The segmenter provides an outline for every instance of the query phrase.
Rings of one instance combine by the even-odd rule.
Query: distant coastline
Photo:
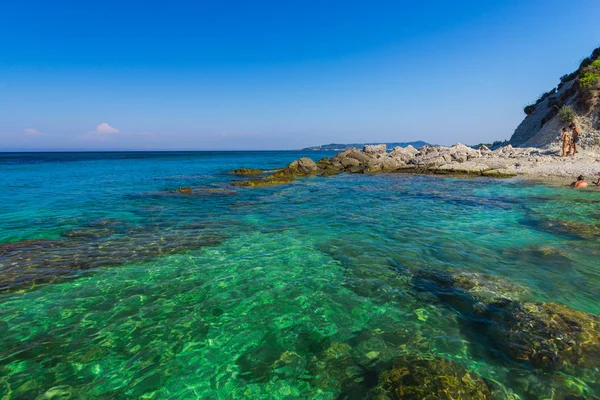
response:
[[[302,149],[302,151],[341,151],[346,150],[352,148],[357,148],[361,149],[367,145],[375,145],[384,144],[391,149],[395,147],[405,147],[412,146],[418,149],[419,148],[426,145],[432,145],[428,143],[423,141],[415,141],[411,142],[390,142],[386,143],[378,142],[363,143],[343,144],[339,144],[333,143],[324,145],[309,147]]]

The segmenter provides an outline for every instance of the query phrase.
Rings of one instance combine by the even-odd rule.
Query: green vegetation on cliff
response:
[[[526,115],[530,115],[535,111],[537,106],[545,100],[549,98],[548,102],[551,109],[550,113],[553,114],[545,118],[542,124],[550,119],[563,107],[566,100],[578,91],[580,95],[579,104],[585,109],[589,109],[593,103],[589,99],[595,97],[600,89],[600,47],[594,49],[591,55],[583,60],[577,70],[569,74],[563,75],[560,79],[558,86],[540,96],[535,102],[524,107],[524,111]],[[578,78],[577,85],[574,90],[563,92],[560,97],[552,98],[565,84],[577,78]]]

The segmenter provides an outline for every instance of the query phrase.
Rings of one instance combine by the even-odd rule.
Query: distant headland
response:
[[[405,148],[409,146],[419,148],[426,145],[431,146],[432,145],[428,143],[423,141],[415,141],[411,142],[393,142],[383,143],[379,142],[365,143],[341,144],[332,143],[324,145],[309,147],[302,149],[304,151],[341,151],[353,148],[362,148],[365,146],[372,145],[385,144],[388,148],[401,147]]]

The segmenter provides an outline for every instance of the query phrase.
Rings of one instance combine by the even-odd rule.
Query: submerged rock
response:
[[[0,292],[33,288],[36,284],[58,281],[79,276],[86,271],[99,267],[120,265],[128,263],[147,261],[162,255],[173,254],[218,244],[223,240],[224,236],[221,230],[204,227],[181,228],[177,230],[155,230],[150,227],[136,227],[117,237],[71,236],[60,240],[44,241],[39,240],[16,242],[0,245]]]
[[[524,292],[517,286],[500,278],[476,274],[452,273],[437,271],[419,271],[413,279],[413,285],[420,290],[434,294],[440,300],[461,314],[480,339],[484,340],[513,361],[525,362],[545,371],[563,370],[570,371],[577,367],[589,369],[600,367],[600,316],[574,310],[556,303],[544,303],[522,300]]]
[[[56,240],[38,239],[34,239],[32,240],[25,240],[21,241],[4,243],[0,244],[0,256],[10,253],[21,252],[25,252],[42,248],[46,247],[50,247],[56,243]]]
[[[91,238],[91,239],[104,237],[109,236],[117,232],[113,229],[107,228],[96,228],[78,227],[76,228],[72,228],[62,232],[61,236],[65,237],[74,238]]]
[[[240,168],[229,172],[232,174],[240,176],[253,175],[261,174],[265,171],[261,169],[245,168]]]
[[[529,221],[533,227],[553,233],[581,239],[592,239],[600,236],[600,225],[590,222],[582,222],[554,219],[549,219],[541,217],[541,219]]]
[[[177,193],[186,194],[192,194],[193,191],[191,187],[186,187],[182,188],[178,188],[175,192]]]
[[[492,395],[487,384],[479,375],[465,369],[459,365],[443,358],[427,359],[422,359],[415,357],[400,357],[394,360],[394,368],[379,375],[379,384],[374,391],[376,399],[468,399],[481,400],[492,399]]]
[[[274,364],[276,370],[280,364],[279,362],[283,355],[283,351],[279,348],[268,346],[259,346],[239,357],[236,362],[240,371],[240,377],[251,382],[268,382],[272,377],[272,370]],[[285,361],[287,357],[283,357]]]

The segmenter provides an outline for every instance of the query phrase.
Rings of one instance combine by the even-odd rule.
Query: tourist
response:
[[[585,177],[582,175],[580,175],[577,179],[577,181],[572,183],[571,186],[573,186],[575,188],[583,188],[588,187],[588,183],[586,182],[585,181]],[[600,179],[599,180],[600,182]]]
[[[562,131],[562,133],[560,138],[559,141],[561,140],[563,141],[562,150],[562,157],[564,157],[571,152],[571,137],[567,128],[563,126]]]
[[[577,144],[579,143],[581,131],[577,127],[573,121],[569,126],[570,129],[571,127],[572,133],[572,150],[571,154],[573,155],[577,153]]]

